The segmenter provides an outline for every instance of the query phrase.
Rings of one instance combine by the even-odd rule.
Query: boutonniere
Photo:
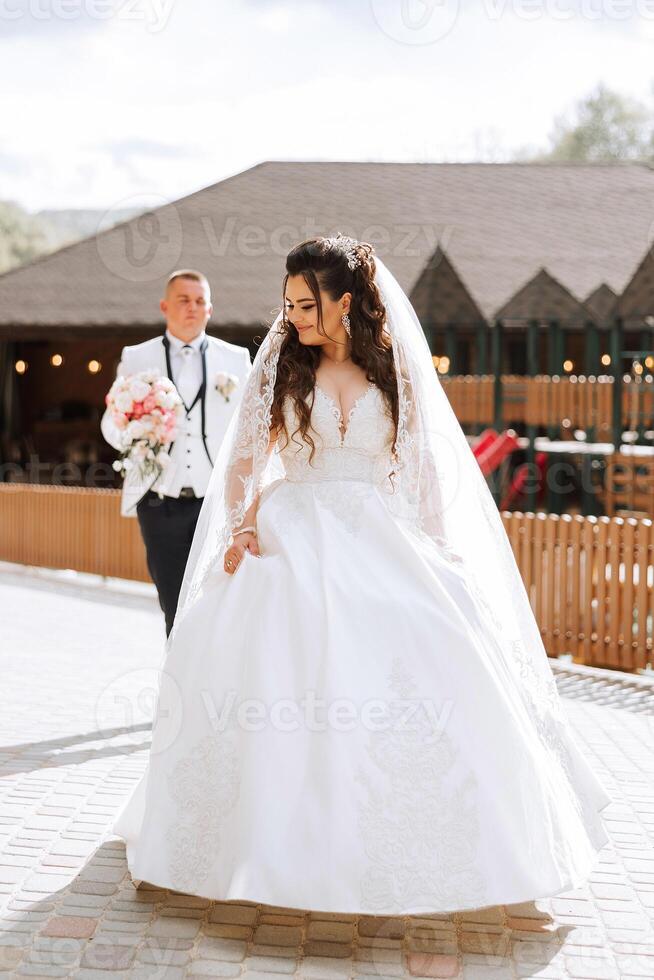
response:
[[[215,375],[215,389],[222,395],[226,402],[229,402],[231,393],[235,390],[239,382],[239,378],[235,375],[220,371]]]

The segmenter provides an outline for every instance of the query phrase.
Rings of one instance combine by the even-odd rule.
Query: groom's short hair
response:
[[[168,289],[172,282],[178,279],[188,279],[205,284],[210,294],[210,285],[206,276],[197,270],[191,269],[180,269],[171,273],[167,280],[165,288],[165,293],[167,293]]]

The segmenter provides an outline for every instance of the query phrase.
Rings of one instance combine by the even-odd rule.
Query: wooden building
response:
[[[414,302],[433,351],[449,373],[489,371],[492,338],[500,339],[503,371],[521,373],[529,363],[549,372],[589,371],[603,353],[615,306],[623,318],[626,347],[643,339],[652,280],[652,256],[642,258],[654,209],[654,168],[633,163],[436,164],[268,162],[113,227],[0,276],[1,479],[11,479],[10,465],[26,466],[32,457],[44,468],[36,479],[47,479],[47,468],[67,461],[79,465],[110,462],[114,455],[99,434],[99,420],[123,344],[136,343],[164,330],[158,304],[167,275],[179,266],[201,268],[211,282],[215,312],[208,330],[256,351],[257,342],[280,307],[284,258],[290,246],[311,235],[341,231],[372,242]]]

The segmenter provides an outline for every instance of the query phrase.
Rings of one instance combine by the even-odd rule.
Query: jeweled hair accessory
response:
[[[327,237],[325,240],[333,247],[334,246],[342,248],[347,259],[348,267],[352,270],[358,267],[361,263],[356,250],[359,243],[356,239],[338,233],[336,236]]]

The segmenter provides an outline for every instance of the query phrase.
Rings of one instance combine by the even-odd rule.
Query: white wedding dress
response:
[[[586,880],[607,837],[600,812],[611,800],[578,749],[557,693],[547,711],[560,722],[535,724],[515,693],[521,677],[494,654],[500,627],[469,586],[464,569],[429,539],[400,525],[385,506],[383,482],[388,470],[394,428],[380,390],[371,383],[351,408],[343,435],[339,407],[323,389],[315,388],[311,420],[317,454],[308,466],[309,446],[297,435],[280,454],[287,476],[266,486],[256,514],[261,558],[247,553],[233,577],[223,572],[221,556],[203,595],[185,617],[164,662],[148,767],[111,829],[126,841],[129,869],[135,879],[218,900],[243,900],[326,912],[385,914],[442,912],[527,901],[575,887]],[[298,426],[290,399],[286,404],[289,434]]]

